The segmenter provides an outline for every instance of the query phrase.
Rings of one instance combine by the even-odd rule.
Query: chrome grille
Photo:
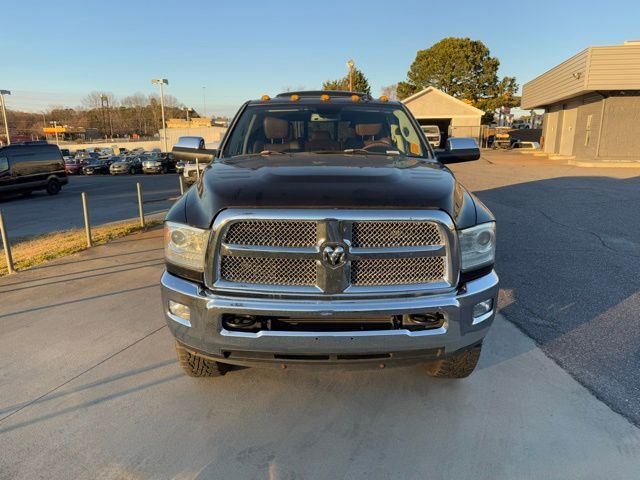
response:
[[[443,243],[442,235],[437,225],[431,222],[405,221],[357,221],[353,223],[352,232],[352,246],[358,248],[389,248],[415,246],[438,245]]]
[[[315,222],[309,221],[285,221],[257,220],[255,221],[245,221],[233,223],[227,231],[225,238],[225,242],[231,244],[282,247],[312,247],[316,245],[317,241],[317,227]]]
[[[227,281],[233,282],[272,285],[295,285],[310,286],[316,283],[316,261],[308,259],[252,257],[230,256],[223,256],[221,263],[221,277]]]
[[[445,257],[416,257],[410,258],[366,259],[353,261],[351,265],[351,273],[350,277],[352,285],[363,286],[404,285],[417,284],[426,284],[441,280],[445,277]]]
[[[307,210],[239,210],[229,209],[219,215],[213,228],[217,235],[212,239],[211,274],[207,278],[208,285],[217,288],[281,294],[294,293],[326,294],[397,293],[410,290],[440,291],[453,287],[457,277],[458,260],[450,255],[456,240],[453,223],[445,212],[429,211]],[[337,262],[334,253],[339,246],[346,253]]]

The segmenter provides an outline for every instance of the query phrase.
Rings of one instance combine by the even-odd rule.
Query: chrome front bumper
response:
[[[205,290],[199,285],[165,272],[161,278],[163,308],[169,328],[178,341],[197,352],[227,363],[243,365],[265,364],[280,365],[315,364],[404,363],[434,359],[478,344],[486,335],[495,315],[499,281],[494,271],[487,275],[469,282],[462,288],[447,294],[378,299],[322,300],[298,300],[217,295]],[[222,314],[245,314],[318,318],[344,317],[363,318],[374,315],[395,315],[440,312],[446,317],[443,327],[430,330],[410,331],[405,329],[372,331],[324,332],[281,331],[262,331],[255,333],[231,331],[222,328]],[[168,307],[169,299],[190,307],[190,318],[188,322],[170,313]],[[493,310],[479,317],[473,318],[473,308],[477,303],[493,298]]]

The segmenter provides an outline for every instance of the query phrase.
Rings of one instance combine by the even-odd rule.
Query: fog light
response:
[[[173,316],[172,319],[186,326],[191,326],[190,319],[190,308],[183,304],[176,302],[172,300],[169,300],[168,305],[169,313]]]
[[[473,307],[473,312],[474,324],[485,320],[484,316],[492,312],[493,306],[493,299],[489,299],[478,303]]]

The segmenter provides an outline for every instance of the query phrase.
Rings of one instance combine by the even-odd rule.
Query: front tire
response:
[[[60,192],[61,188],[60,184],[57,180],[53,179],[51,179],[47,184],[46,190],[49,195],[56,195]]]
[[[482,343],[462,352],[453,355],[445,359],[434,361],[424,366],[428,375],[439,378],[466,378],[473,372],[479,360],[482,347]]]
[[[208,359],[186,349],[183,345],[176,341],[176,350],[180,365],[187,375],[193,377],[216,377],[225,375],[229,369],[228,365],[212,360]]]

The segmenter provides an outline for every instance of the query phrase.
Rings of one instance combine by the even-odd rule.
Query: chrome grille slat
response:
[[[355,260],[351,265],[351,284],[355,286],[372,286],[395,285],[426,284],[444,279],[446,269],[444,257],[414,257],[412,258],[382,258]]]
[[[292,259],[257,257],[223,256],[221,263],[221,276],[224,280],[232,282],[271,285],[314,285],[316,280],[316,261],[309,259]]]
[[[369,248],[380,247],[385,248],[433,245],[439,245],[444,243],[439,229],[433,222],[415,221],[354,221],[352,228],[352,246],[358,248]]]
[[[317,239],[317,227],[316,222],[310,221],[257,220],[246,220],[248,221],[237,222],[232,224],[227,231],[225,238],[225,243],[230,244],[281,247],[312,247],[316,245]]]

